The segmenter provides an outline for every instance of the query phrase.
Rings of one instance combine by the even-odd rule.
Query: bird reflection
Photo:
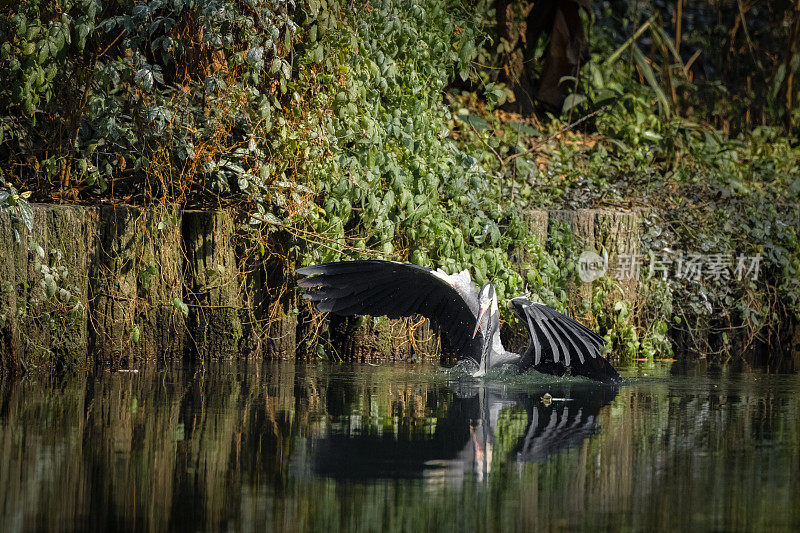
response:
[[[312,474],[339,478],[362,479],[423,477],[430,480],[459,481],[470,475],[483,482],[495,469],[530,462],[539,462],[558,452],[578,445],[599,431],[598,416],[602,408],[617,396],[617,386],[592,383],[567,382],[539,387],[525,392],[507,392],[502,385],[470,382],[452,385],[447,395],[447,413],[438,419],[432,435],[413,437],[406,436],[332,433],[313,441],[310,446]]]

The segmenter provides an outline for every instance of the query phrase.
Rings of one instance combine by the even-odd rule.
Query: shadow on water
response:
[[[282,531],[477,530],[686,530],[785,530],[800,527],[800,376],[708,371],[672,372],[668,366],[642,365],[622,370],[630,379],[617,389],[579,380],[496,374],[484,381],[428,367],[269,363],[213,364],[203,372],[182,366],[162,372],[109,373],[44,382],[27,380],[0,382],[0,523],[3,531],[96,529],[107,530],[278,530]]]

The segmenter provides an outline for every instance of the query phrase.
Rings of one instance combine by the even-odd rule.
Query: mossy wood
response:
[[[447,343],[428,321],[420,317],[393,320],[368,317],[341,318],[317,315],[297,295],[291,257],[292,241],[286,234],[272,233],[263,254],[245,253],[232,216],[228,211],[182,211],[176,207],[144,208],[106,205],[95,207],[33,205],[34,229],[30,233],[3,212],[0,216],[0,353],[4,373],[94,362],[118,368],[195,356],[201,359],[250,355],[283,358],[321,355],[344,360],[408,360],[442,356]],[[581,209],[574,211],[531,210],[524,215],[530,232],[543,242],[555,223],[566,223],[585,249],[608,253],[612,267],[620,255],[639,255],[643,216],[634,211]],[[634,310],[629,320],[637,320],[636,307],[641,288],[635,278],[619,280],[625,299]],[[517,271],[525,277],[533,260],[528,249],[509,250]],[[591,297],[591,283],[572,287],[572,301]],[[785,333],[786,350],[792,351],[798,334],[790,326]],[[692,350],[692,339],[674,336],[680,349]],[[55,291],[46,277],[47,272],[58,272]],[[703,345],[719,345],[711,334],[701,340]],[[746,338],[730,340],[746,350]],[[711,331],[698,323],[692,331]],[[640,274],[640,280],[647,277],[646,265]]]

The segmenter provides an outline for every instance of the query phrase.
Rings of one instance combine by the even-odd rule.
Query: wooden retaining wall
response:
[[[226,211],[182,211],[173,207],[145,208],[117,206],[84,207],[34,204],[34,229],[30,232],[18,226],[19,242],[7,212],[0,213],[0,364],[6,373],[56,365],[102,364],[118,368],[189,358],[202,359],[237,356],[292,358],[319,355],[352,360],[437,358],[442,350],[441,338],[426,320],[321,317],[297,296],[292,265],[273,257],[286,257],[292,242],[276,235],[268,258],[244,251],[234,232],[234,221]],[[526,214],[532,231],[545,242],[550,223],[567,223],[589,248],[606,249],[610,254],[638,252],[641,220],[635,212],[584,209],[570,212],[534,210]],[[530,265],[525,250],[511,250],[522,276]]]

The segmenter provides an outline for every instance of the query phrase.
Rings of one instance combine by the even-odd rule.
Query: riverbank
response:
[[[2,365],[8,372],[96,364],[124,367],[162,359],[208,360],[215,357],[416,358],[441,351],[424,322],[330,321],[303,308],[295,292],[294,266],[349,259],[388,258],[452,272],[470,268],[477,283],[493,282],[501,301],[524,292],[604,334],[611,357],[620,359],[705,358],[718,362],[734,359],[775,368],[797,368],[800,309],[800,148],[797,144],[798,88],[789,69],[800,11],[785,8],[747,17],[771,30],[737,33],[743,12],[722,7],[711,21],[702,6],[686,7],[682,17],[667,6],[588,6],[586,16],[569,17],[587,39],[580,46],[546,36],[525,40],[527,21],[541,18],[529,3],[462,5],[450,2],[380,2],[361,10],[346,2],[246,3],[222,0],[220,10],[177,1],[150,5],[30,3],[0,10],[0,25],[9,35],[0,55],[0,212],[15,214],[17,236],[4,218],[1,328]],[[553,60],[566,49],[579,50],[581,61],[561,71]],[[504,335],[514,346],[513,317],[505,313]],[[29,202],[84,205],[74,208],[30,207]],[[726,33],[732,46],[712,47]],[[741,77],[726,65],[748,65]],[[627,232],[639,238],[614,242]],[[174,204],[200,210],[177,212]]]
[[[98,207],[34,204],[32,231],[13,223],[7,212],[0,213],[0,355],[5,373],[102,365],[117,369],[136,368],[160,362],[188,360],[198,362],[221,358],[305,359],[309,357],[356,361],[414,360],[439,358],[443,351],[442,339],[425,319],[376,320],[369,317],[349,319],[319,315],[300,299],[295,285],[294,265],[276,249],[256,253],[243,242],[231,211],[182,211],[176,208],[102,205]],[[642,240],[646,218],[641,211],[601,209],[528,210],[523,218],[538,247],[508,250],[520,279],[533,280],[542,275],[541,253],[551,239],[562,239],[566,231],[579,243],[578,251],[593,251],[606,262],[602,272],[592,272],[590,282],[570,284],[568,297],[574,316],[595,328],[604,312],[622,325],[644,324],[649,280],[646,263],[637,277],[618,272],[622,260],[643,255]],[[504,324],[505,341],[518,348],[528,340],[511,324]],[[673,327],[670,339],[689,357],[689,340]],[[741,345],[746,360],[757,363],[759,349]],[[586,267],[573,252],[574,269]],[[603,291],[610,282],[617,288],[612,296]],[[787,328],[787,343],[794,342],[794,333]],[[610,352],[608,357],[618,361],[624,354]],[[608,336],[616,331],[607,327],[600,332]],[[730,331],[732,342],[745,342]]]
[[[101,364],[120,369],[165,360],[199,360],[246,356],[292,359],[309,355],[348,360],[403,359],[438,356],[442,342],[425,320],[346,320],[316,316],[298,300],[292,264],[275,262],[272,249],[253,255],[238,239],[232,213],[225,211],[181,211],[177,209],[103,205],[99,207],[34,204],[32,231],[13,224],[7,212],[0,215],[0,273],[2,280],[0,352],[4,371],[13,373],[41,367]],[[533,233],[545,243],[550,220],[566,220],[587,239],[614,252],[638,250],[639,216],[634,212],[581,210],[572,214],[560,211],[529,211],[528,222]],[[533,267],[526,250],[512,251],[522,277]],[[303,349],[319,343],[307,336],[325,337],[325,345],[312,355]]]

